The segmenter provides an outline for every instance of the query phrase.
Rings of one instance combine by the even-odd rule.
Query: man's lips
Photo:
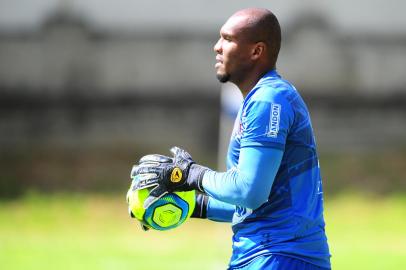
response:
[[[215,68],[218,68],[221,64],[222,66],[223,61],[221,57],[217,55],[216,58]]]

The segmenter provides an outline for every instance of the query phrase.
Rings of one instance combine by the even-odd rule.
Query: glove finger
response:
[[[139,160],[139,163],[153,162],[164,163],[170,163],[172,162],[172,158],[170,158],[170,157],[158,154],[152,154],[144,156]]]
[[[146,163],[145,163],[141,165],[136,165],[132,168],[130,177],[133,179],[137,177],[137,175],[144,174],[149,174],[153,173],[158,174],[159,169],[156,167],[159,166],[159,163],[154,164]]]
[[[181,159],[192,159],[191,155],[185,150],[176,146],[175,146],[170,149],[171,152],[174,156],[175,161]]]
[[[134,185],[132,189],[133,191],[148,188],[153,187],[158,185],[159,183],[159,178],[157,174],[153,173],[148,173],[150,174],[140,174],[135,177],[133,181],[134,181]]]
[[[129,215],[131,218],[135,218],[135,216],[129,206],[128,209]]]
[[[179,151],[182,149],[176,146],[174,146],[170,148],[170,152],[175,156],[177,155],[178,151]]]
[[[144,206],[143,204],[144,209],[146,209],[159,199],[168,193],[168,192],[164,187],[160,186],[159,186],[151,190],[151,191],[149,195],[144,202]]]
[[[141,221],[139,221],[140,226],[143,231],[148,231],[150,228]],[[129,207],[129,214],[131,218],[135,218],[135,216],[130,209]]]
[[[147,177],[149,178],[141,179],[142,180],[136,179],[144,176],[146,175],[139,175],[135,178],[134,178],[129,189],[128,189],[126,197],[127,204],[130,204],[131,198],[135,195],[133,195],[136,191],[144,189],[157,187],[159,183],[159,180],[156,178],[152,178],[148,176]]]
[[[130,173],[130,178],[133,179],[139,174],[142,172],[140,171],[142,167],[139,165],[134,165],[132,168],[131,172]]]
[[[150,228],[140,222],[141,229],[144,231],[148,231]]]
[[[137,165],[133,165],[133,166],[130,173],[130,177],[131,179],[135,178],[138,173],[139,167],[141,166]]]

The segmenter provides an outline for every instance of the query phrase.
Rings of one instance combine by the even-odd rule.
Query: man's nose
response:
[[[220,54],[221,52],[221,37],[216,43],[213,48],[215,52]]]

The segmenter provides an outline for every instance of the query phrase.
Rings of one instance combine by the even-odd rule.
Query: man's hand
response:
[[[152,188],[149,196],[144,203],[144,208],[146,209],[157,200],[169,192],[197,190],[201,192],[204,192],[202,185],[203,174],[209,169],[195,163],[189,153],[182,149],[174,146],[171,150],[173,158],[161,155],[154,154],[145,156],[140,159],[139,164],[134,166],[131,173],[131,177],[135,183],[134,188],[136,190],[148,188]]]

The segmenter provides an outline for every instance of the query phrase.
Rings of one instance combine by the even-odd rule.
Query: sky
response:
[[[218,29],[231,14],[240,9],[247,7],[247,0],[231,0],[225,1],[203,0],[141,0],[12,0],[0,0],[0,29],[13,30],[38,28],[43,20],[53,11],[59,7],[64,6],[71,10],[76,14],[83,14],[92,25],[99,28],[112,30],[119,29],[136,29],[148,27],[157,27],[181,29],[188,29],[195,28],[205,30]],[[305,1],[301,0],[251,0],[248,6],[267,7],[276,13],[282,24],[288,24],[304,13],[320,13],[340,30],[347,32],[394,33],[406,34],[406,17],[403,13],[406,8],[406,0],[309,0]]]

